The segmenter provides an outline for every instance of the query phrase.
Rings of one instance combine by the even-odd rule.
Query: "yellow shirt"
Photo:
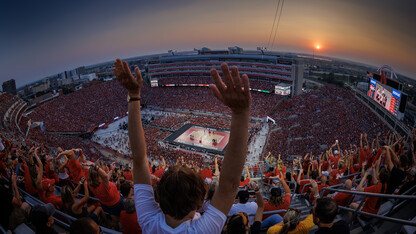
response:
[[[293,234],[302,233],[307,234],[315,225],[313,222],[313,216],[311,213],[309,216],[298,224],[295,229],[288,232],[288,234]],[[283,225],[283,221],[273,226],[268,229],[267,234],[274,234],[279,232],[282,228],[284,224]]]

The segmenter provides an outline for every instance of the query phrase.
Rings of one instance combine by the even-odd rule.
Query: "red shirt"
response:
[[[60,209],[64,206],[61,205],[63,205],[61,197],[58,197],[55,193],[49,194],[50,195],[46,197],[46,192],[42,190],[39,193],[40,200],[44,202],[45,203],[52,203],[55,207],[56,208]]]
[[[74,184],[78,184],[81,177],[84,177],[84,172],[80,164],[76,159],[72,158],[67,162],[67,166],[70,172],[70,176],[72,179]]]
[[[28,166],[24,165],[24,169],[25,191],[30,194],[33,195],[34,195],[38,193],[38,190],[33,186],[31,177],[30,176],[29,170]]]
[[[365,151],[364,150],[362,147],[360,150],[360,167],[361,165],[364,161],[366,161],[367,158],[369,154],[369,150]]]
[[[130,214],[128,213],[124,210],[122,210],[120,214],[120,223],[122,226],[122,231],[123,234],[138,233],[142,233],[141,227],[139,226],[137,218],[137,213],[135,212]]]
[[[114,206],[120,199],[120,194],[115,184],[111,182],[110,181],[108,186],[107,186],[102,183],[97,187],[95,188],[90,185],[89,184],[89,189],[93,192],[95,197],[99,199],[102,204],[109,207]]]
[[[367,196],[364,204],[362,208],[362,211],[374,214],[377,214],[379,208],[376,209],[376,205],[379,198],[377,197],[373,197]],[[366,187],[364,190],[364,192],[375,193],[381,193],[382,184],[380,183],[376,184],[378,185],[369,186],[371,187]],[[384,188],[385,187],[383,192],[384,194],[387,187],[385,184]]]
[[[240,182],[240,187],[244,187],[246,185],[250,182],[250,179],[248,178],[244,180],[245,181]]]
[[[0,161],[0,167],[2,170],[2,175],[6,177],[7,177],[7,175],[6,171],[7,167],[5,163],[1,160]]]
[[[274,176],[274,173],[273,172],[269,172],[265,174],[265,177],[270,177]],[[265,178],[264,181],[264,183],[268,184],[271,183],[270,179],[269,178]]]
[[[283,175],[284,177],[286,173],[286,167],[284,166],[282,166],[282,171],[281,171]],[[275,171],[275,175],[279,175],[280,177],[280,170],[276,167]]]
[[[339,192],[338,192],[333,198],[337,203],[340,206],[345,206],[343,207],[347,206],[348,203],[352,195],[352,194],[345,193]]]
[[[159,178],[162,178],[162,174],[163,175],[165,171],[164,168],[159,168],[161,169],[156,170],[153,174]]]
[[[291,201],[291,195],[288,193],[284,196],[283,203],[278,206],[277,207],[273,205],[268,202],[265,202],[264,205],[264,212],[269,211],[282,210],[286,210],[289,208]],[[263,220],[264,220],[269,217],[275,214],[265,214],[267,215],[263,215]],[[284,213],[280,213],[278,214],[282,217],[286,214]]]
[[[310,187],[311,187],[311,185],[307,186],[304,185],[311,183],[310,182],[310,180],[308,179],[304,180],[300,180],[300,184],[298,189],[298,193],[301,193],[302,191],[302,187],[303,189],[303,193],[304,193],[308,192]]]
[[[212,170],[207,169],[203,169],[203,171],[202,169],[200,173],[205,181],[206,178],[208,178],[212,179],[213,174]]]
[[[56,172],[50,169],[51,162],[47,163],[44,167],[45,171],[45,174],[46,178],[50,179],[54,179],[56,184],[57,183],[59,182],[59,178],[57,176]]]
[[[322,164],[321,169],[323,171],[327,171],[329,167],[329,162],[328,161],[324,161]]]
[[[329,185],[332,186],[338,184],[340,184],[342,182],[342,178],[346,169],[346,166],[343,166],[345,167],[340,170],[336,169],[332,170],[331,175],[332,178],[331,179],[329,182]]]
[[[132,180],[132,176],[131,172],[127,171],[125,171],[124,174],[125,180]]]

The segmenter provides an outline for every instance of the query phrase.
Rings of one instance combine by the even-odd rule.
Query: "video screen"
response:
[[[390,87],[382,84],[379,82],[371,78],[370,82],[370,86],[368,95],[375,101],[386,109],[391,113],[397,116],[398,109],[400,104],[401,92]]]
[[[275,85],[275,94],[282,95],[290,95],[291,87],[289,86],[285,86]]]

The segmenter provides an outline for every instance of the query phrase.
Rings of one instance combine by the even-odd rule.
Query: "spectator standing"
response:
[[[221,65],[224,83],[215,68],[210,71],[215,84],[209,86],[216,97],[223,103],[231,109],[232,113],[230,136],[222,167],[222,172],[218,187],[213,196],[212,201],[204,215],[197,220],[193,220],[196,211],[202,204],[205,194],[205,189],[202,177],[186,167],[171,167],[162,177],[158,185],[157,192],[159,206],[155,201],[152,188],[146,153],[146,146],[140,111],[140,94],[143,82],[139,69],[135,68],[136,79],[131,73],[127,63],[118,59],[115,63],[114,73],[121,84],[128,90],[129,98],[128,110],[129,138],[133,156],[133,165],[134,193],[138,220],[144,233],[202,233],[220,233],[224,224],[228,213],[233,202],[245,161],[246,144],[248,137],[248,128],[251,97],[247,75],[243,75],[241,80],[237,67],[232,67],[231,72],[226,64]]]

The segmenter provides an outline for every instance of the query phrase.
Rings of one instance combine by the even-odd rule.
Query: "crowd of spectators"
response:
[[[306,152],[320,153],[327,146],[338,140],[342,147],[347,147],[354,142],[354,137],[365,131],[370,137],[375,137],[378,132],[387,133],[388,131],[386,125],[348,91],[335,87],[329,86],[325,86],[317,90],[285,100],[278,106],[277,110],[272,116],[276,121],[276,126],[277,130],[271,133],[267,147],[267,151],[275,155],[281,153],[285,155],[302,155]]]
[[[270,160],[274,155],[269,156],[264,163],[274,168],[271,172],[263,171],[273,182],[270,188],[270,197],[265,197],[266,202],[262,203],[248,201],[250,195],[248,190],[239,190],[237,202],[230,212],[230,220],[225,229],[233,227],[234,219],[240,219],[242,213],[255,214],[261,207],[261,211],[286,210],[288,212],[273,215],[251,216],[245,225],[250,228],[259,225],[259,229],[269,229],[267,233],[275,233],[285,230],[307,233],[316,223],[319,227],[319,231],[334,220],[325,216],[323,210],[341,206],[357,207],[363,201],[363,211],[375,214],[380,208],[381,200],[373,197],[351,199],[351,195],[339,192],[334,194],[323,193],[325,198],[320,198],[319,193],[322,188],[341,183],[339,177],[362,171],[361,175],[352,177],[345,182],[343,189],[392,194],[400,194],[415,185],[416,159],[414,149],[415,143],[414,133],[409,143],[410,147],[406,155],[405,140],[392,133],[376,135],[375,144],[369,144],[373,139],[365,133],[354,138],[358,146],[344,148],[336,142],[327,151],[320,155],[308,154],[301,159],[289,162],[285,161],[279,163],[279,159]],[[35,212],[47,213],[47,217],[51,217],[55,208],[79,219],[86,217],[90,218],[99,225],[119,230],[140,231],[136,213],[132,204],[132,185],[127,181],[132,179],[130,164],[117,166],[113,163],[107,164],[85,157],[84,150],[78,149],[57,152],[48,145],[35,145],[7,133],[2,133],[1,149],[1,174],[10,182],[11,194],[2,184],[2,195],[13,201],[11,206],[2,212],[10,212],[10,218],[3,221],[2,226],[15,227],[31,219],[35,229],[44,231],[48,228],[53,228],[53,221],[45,218],[40,221],[34,217]],[[201,155],[164,148],[153,149],[151,141],[161,130],[146,127],[145,131],[148,136],[151,173],[155,184],[161,179],[165,170],[171,165],[181,165],[201,173],[207,184],[212,184],[219,175],[222,162],[217,156],[213,164],[207,163]],[[298,211],[289,208],[291,200],[291,190],[298,194],[302,194],[311,202],[315,204],[313,208],[319,210],[300,221]],[[49,205],[41,207],[31,207],[20,200],[17,188],[21,188]],[[115,198],[114,192],[121,194],[108,203],[93,186],[94,180],[98,175],[98,184],[106,183],[115,189],[109,194]],[[62,185],[61,176],[56,169],[57,165],[65,170],[71,180],[64,182],[65,186],[58,189],[57,184]],[[70,137],[64,138],[56,137],[54,140],[66,148],[75,142]],[[343,233],[348,226],[344,221],[332,224]],[[89,197],[100,197],[104,202],[97,203],[88,200]],[[81,200],[77,200],[78,192],[86,195]],[[311,219],[320,212],[320,221]],[[107,208],[116,206],[112,203],[119,204],[119,210]],[[62,159],[64,158],[64,164],[55,164]],[[293,191],[293,184],[297,184],[298,189]],[[38,222],[45,222],[45,226],[41,226]],[[20,219],[19,212],[26,218]],[[61,195],[56,195],[55,189],[59,191]],[[371,219],[361,215],[361,219]],[[49,143],[54,144],[52,139]]]
[[[223,233],[244,233],[249,230],[256,234],[262,229],[270,233],[307,233],[317,224],[317,233],[349,233],[349,227],[345,221],[334,222],[339,205],[356,209],[362,203],[362,211],[376,215],[384,199],[373,197],[351,196],[345,193],[319,193],[324,187],[342,184],[342,176],[351,175],[343,184],[344,189],[376,193],[399,194],[416,185],[415,130],[409,142],[394,133],[390,133],[377,117],[346,91],[335,87],[325,86],[318,90],[280,102],[281,98],[277,96],[252,92],[251,115],[257,117],[270,116],[276,120],[276,127],[270,134],[266,150],[270,152],[267,158],[250,169],[246,166],[247,179],[242,175],[239,192],[234,194],[239,200],[232,206]],[[90,228],[95,231],[99,225],[128,233],[141,233],[133,198],[133,169],[131,164],[105,163],[101,154],[94,149],[90,142],[78,137],[46,134],[39,129],[33,129],[27,139],[6,131],[1,131],[0,152],[0,173],[2,177],[0,185],[0,199],[2,207],[0,221],[2,226],[12,230],[22,223],[26,223],[39,233],[54,233],[54,212],[59,210],[77,219],[71,225],[71,230]],[[168,198],[161,193],[161,185],[174,192],[177,188],[164,184],[169,176],[176,173],[172,166],[191,174],[195,172],[201,175],[196,180],[206,186],[198,192],[206,195],[204,201],[199,204],[200,212],[192,218],[192,222],[212,212],[211,199],[218,186],[219,177],[226,177],[228,172],[221,171],[223,162],[217,155],[213,160],[201,154],[162,146],[157,140],[166,138],[170,133],[162,128],[176,129],[186,122],[224,128],[230,125],[230,119],[208,116],[172,113],[152,119],[144,129],[149,171],[153,187],[147,192],[153,196],[153,188],[156,192],[156,200],[165,210]],[[40,107],[30,116],[33,120],[43,121],[49,132],[85,132],[98,123],[110,121],[126,112],[126,91],[114,81],[91,86],[87,89],[59,98]],[[186,109],[231,114],[230,110],[219,103],[206,88],[184,87],[150,89],[147,85],[142,89],[146,104],[166,108]],[[121,130],[107,138],[98,136],[95,140],[114,146],[114,150],[132,157],[127,134]],[[292,193],[299,194],[313,204],[311,213],[303,221],[299,210],[290,207]],[[20,188],[47,204],[33,206],[21,200]],[[250,180],[252,175],[264,174],[267,197],[263,198],[260,187]],[[252,138],[262,127],[252,120],[248,139]],[[263,216],[263,211],[273,211],[284,209],[284,213]],[[306,155],[292,161],[287,159],[284,155]],[[361,214],[360,219],[368,220],[372,218]],[[250,196],[255,197],[255,202],[249,201]],[[86,111],[81,115],[77,110]]]
[[[44,125],[47,131],[54,132],[89,132],[93,127],[103,123],[107,123],[111,121],[117,116],[124,116],[126,113],[127,106],[125,102],[127,94],[116,81],[111,81],[109,82],[104,82],[55,99],[40,106],[33,111],[29,116],[34,121],[44,122]]]

